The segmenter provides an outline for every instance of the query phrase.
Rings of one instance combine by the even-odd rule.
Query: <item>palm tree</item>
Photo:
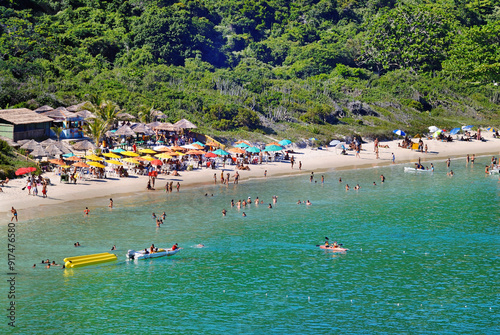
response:
[[[89,102],[84,105],[84,108],[88,109],[91,112],[95,114],[97,118],[99,118],[105,122],[108,129],[112,127],[116,121],[117,115],[121,110],[117,104],[111,101],[102,99],[97,105],[95,105]]]
[[[58,139],[59,142],[60,140],[60,136],[62,133],[63,129],[62,127],[54,126],[52,127],[51,128],[51,129],[56,135]]]
[[[148,107],[142,106],[141,111],[139,111],[138,116],[141,122],[144,123],[150,123],[152,122],[154,118],[154,114],[157,112],[154,108],[154,106],[151,106],[148,110]]]
[[[85,134],[93,139],[96,146],[98,149],[100,139],[102,138],[108,129],[108,123],[99,117],[97,117],[88,120],[83,127]]]

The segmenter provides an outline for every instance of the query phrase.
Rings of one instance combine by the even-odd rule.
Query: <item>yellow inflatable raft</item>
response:
[[[67,268],[73,268],[86,266],[93,265],[110,262],[117,260],[117,255],[106,252],[104,253],[95,254],[87,255],[64,258],[65,266]]]

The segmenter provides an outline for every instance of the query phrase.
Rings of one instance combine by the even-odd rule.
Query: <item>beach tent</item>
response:
[[[428,126],[429,132],[433,133],[439,130],[439,128],[435,126],[430,126],[429,128]]]
[[[342,143],[338,140],[333,140],[328,144],[331,146],[335,146],[340,143]]]

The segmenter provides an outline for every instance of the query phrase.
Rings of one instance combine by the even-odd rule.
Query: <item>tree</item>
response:
[[[412,5],[400,6],[386,12],[377,17],[369,24],[364,45],[364,52],[358,63],[374,67],[379,73],[382,69],[389,70],[399,68],[405,68],[420,71],[441,70],[441,62],[445,59],[446,51],[451,43],[452,37],[455,33],[457,24],[451,13],[450,9],[430,4],[423,5]]]
[[[60,140],[60,136],[62,133],[63,129],[62,127],[54,126],[50,128],[52,129],[51,130],[56,134],[58,141]]]
[[[106,121],[105,121],[99,117],[95,117],[97,118],[93,118],[89,119],[87,123],[83,127],[85,134],[93,139],[96,146],[97,147],[99,147],[99,142],[100,140],[104,135],[108,129],[108,125]]]
[[[452,46],[450,49],[448,58],[443,64],[443,68],[444,72],[450,74],[456,78],[460,78],[468,80],[477,81],[485,83],[490,82],[500,82],[500,21],[496,21],[483,26],[477,26],[462,30],[456,37]]]

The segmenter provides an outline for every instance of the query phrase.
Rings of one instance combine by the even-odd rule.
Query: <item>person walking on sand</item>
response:
[[[392,163],[395,164],[395,156],[393,152],[392,155]]]
[[[220,177],[221,184],[224,184],[225,182],[224,173],[224,169],[222,169]]]
[[[16,222],[18,222],[17,210],[13,207],[11,209],[12,216],[11,221],[12,222],[15,217]]]
[[[215,172],[214,174],[214,184],[218,183],[217,182],[217,176]]]
[[[42,196],[43,198],[47,198],[47,182],[44,181],[42,184]]]
[[[375,147],[376,159],[379,159],[379,150],[378,146]]]
[[[293,155],[292,154],[290,161],[291,165],[291,169],[293,169],[293,167],[295,160]]]
[[[299,162],[299,169],[300,171],[302,167],[302,163],[300,160]]]
[[[374,142],[374,152],[378,152],[378,147],[379,141],[377,137]]]

